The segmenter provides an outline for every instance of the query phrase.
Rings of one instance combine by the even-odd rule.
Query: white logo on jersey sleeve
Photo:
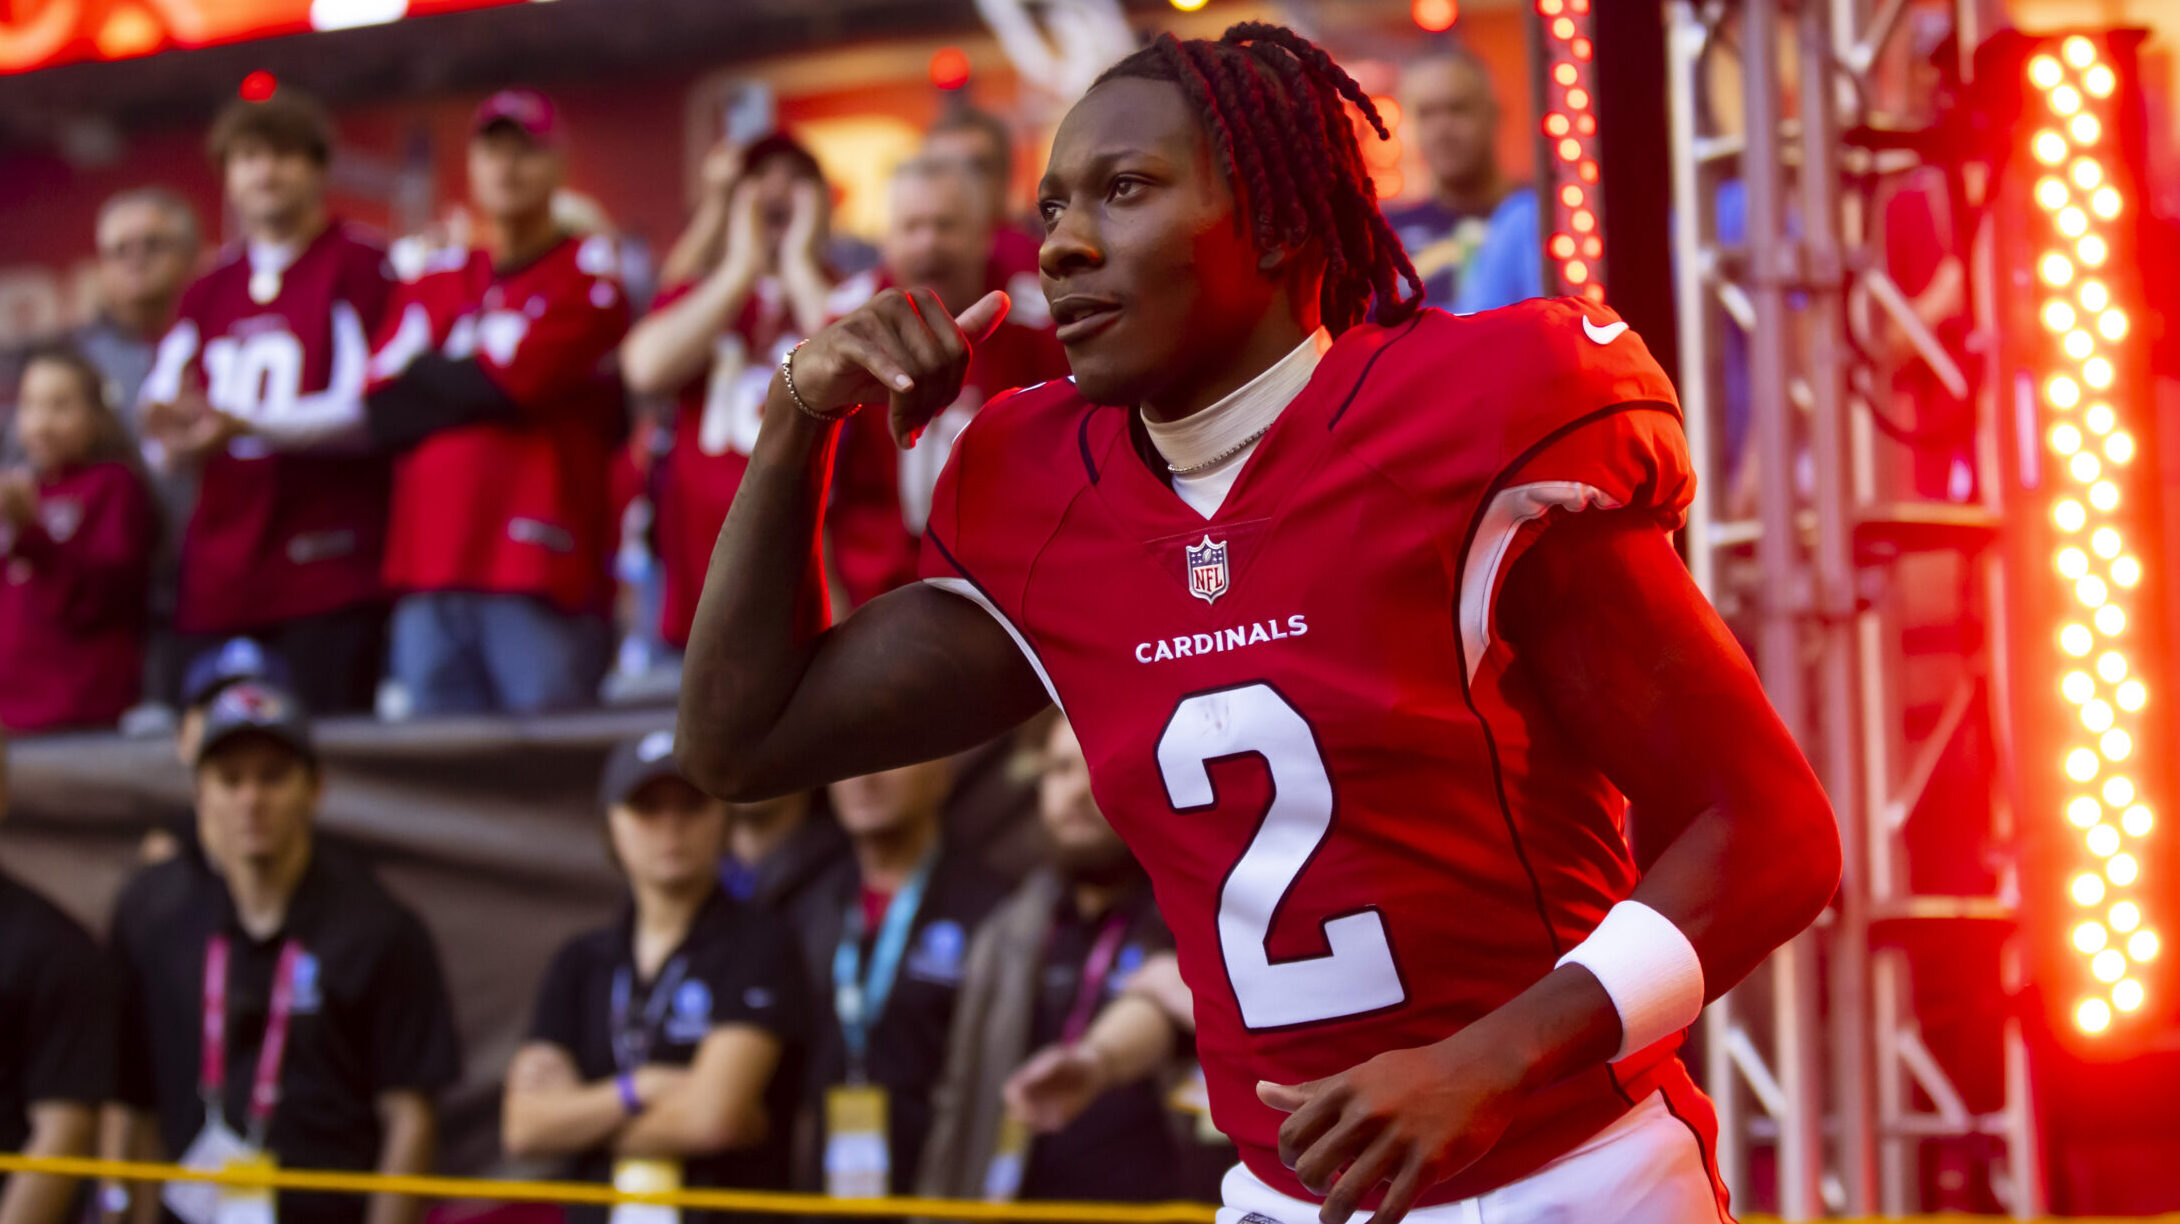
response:
[[[1582,320],[1582,326],[1589,339],[1600,345],[1607,345],[1629,329],[1629,324],[1624,321],[1618,321],[1600,327],[1585,316]]]

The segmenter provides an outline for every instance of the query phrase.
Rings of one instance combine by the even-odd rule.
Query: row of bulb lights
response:
[[[2104,113],[2118,81],[2089,38],[2073,36],[2027,62],[2028,79],[2041,96],[2045,117],[2028,148],[2040,171],[2032,193],[2050,222],[2049,244],[2035,264],[2044,295],[2040,317],[2065,361],[2042,386],[2050,417],[2045,443],[2072,482],[2052,505],[2052,520],[2061,535],[2053,562],[2075,605],[2056,635],[2062,658],[2059,690],[2072,707],[2081,733],[2061,764],[2066,778],[2081,790],[2065,806],[2066,819],[2080,833],[2093,864],[2073,876],[2067,891],[2081,913],[2071,931],[2071,944],[2086,961],[2092,985],[2074,1004],[2074,1023],[2087,1034],[2102,1033],[2119,1013],[2138,1011],[2146,1000],[2138,969],[2159,955],[2159,938],[2136,899],[2142,868],[2138,852],[2155,821],[2125,769],[2135,747],[2131,723],[2150,697],[2121,647],[2127,626],[2127,596],[2144,574],[2114,518],[2123,495],[2116,479],[2138,456],[2108,397],[2116,377],[2110,350],[2127,336],[2130,324],[2102,276],[2112,251],[2100,228],[2118,217],[2126,204],[2099,157],[2107,137]]]
[[[1594,55],[1589,18],[1591,0],[1537,0],[1549,63],[1543,131],[1547,138],[1556,190],[1555,226],[1546,247],[1566,291],[1597,301],[1603,301],[1600,167],[1596,155],[1597,123],[1588,69]]]

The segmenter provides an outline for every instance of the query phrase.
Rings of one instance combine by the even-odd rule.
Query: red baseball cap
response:
[[[503,123],[512,124],[539,145],[559,145],[564,137],[557,110],[549,98],[534,88],[518,87],[500,90],[483,101],[472,116],[471,136],[479,136],[494,126]]]

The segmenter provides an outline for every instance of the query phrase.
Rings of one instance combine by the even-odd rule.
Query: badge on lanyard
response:
[[[687,973],[687,956],[677,954],[666,964],[648,996],[640,1018],[632,1015],[633,969],[623,964],[613,978],[609,1025],[616,1068],[623,1074],[632,1074],[648,1062],[651,1047]],[[680,1189],[683,1184],[683,1163],[677,1160],[620,1158],[613,1164],[613,1186],[622,1193],[661,1193]],[[678,1208],[655,1204],[621,1203],[612,1208],[608,1224],[678,1224],[682,1216]]]
[[[617,1191],[630,1194],[657,1194],[680,1190],[683,1185],[683,1164],[678,1160],[619,1158],[613,1164],[612,1184]],[[678,1224],[681,1214],[678,1208],[659,1204],[623,1203],[613,1207],[608,1224]]]
[[[1002,1113],[994,1151],[987,1167],[983,1190],[984,1199],[993,1202],[1010,1202],[1018,1197],[1026,1169],[1031,1137],[1027,1127],[1009,1113]]]
[[[829,1089],[826,1098],[826,1140],[824,1156],[827,1193],[834,1197],[864,1198],[884,1196],[890,1189],[890,1156],[887,1097],[884,1089],[869,1081],[869,1040],[891,994],[938,853],[935,845],[888,904],[864,971],[862,948],[866,924],[860,904],[851,901],[844,915],[842,934],[832,965],[835,1007],[845,1044],[847,1083]]]
[[[834,1086],[826,1094],[827,1138],[824,1159],[827,1195],[837,1198],[873,1198],[886,1196],[890,1188],[890,1159],[887,1094],[882,1087],[867,1084]]]
[[[265,1143],[279,1096],[279,1077],[295,1005],[302,946],[293,939],[283,943],[275,969],[267,1019],[251,1087],[247,1136],[239,1135],[227,1123],[222,1102],[226,1084],[227,1002],[231,947],[228,937],[220,934],[208,941],[205,957],[200,1057],[200,1092],[207,1114],[204,1128],[181,1157],[182,1166],[205,1173],[276,1167]],[[186,1224],[275,1224],[274,1196],[270,1186],[223,1186],[204,1183],[169,1182],[162,1190],[162,1201]]]

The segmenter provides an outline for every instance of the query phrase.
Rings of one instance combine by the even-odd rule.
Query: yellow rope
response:
[[[165,1164],[0,1153],[0,1173],[31,1172],[60,1176],[160,1182],[183,1181],[235,1186],[359,1194],[386,1193],[428,1198],[610,1205],[632,1203],[680,1208],[794,1216],[919,1217],[928,1219],[1056,1224],[1211,1224],[1216,1208],[1200,1203],[1123,1204],[1078,1202],[992,1202],[904,1197],[839,1199],[817,1194],[703,1189],[629,1194],[599,1183],[522,1181],[243,1167],[211,1173]],[[1998,1217],[1945,1214],[1836,1224],[1974,1224]],[[2118,1218],[2069,1217],[2049,1224],[2180,1224],[2180,1214]],[[1742,1224],[1776,1224],[1776,1216],[1742,1216]]]
[[[992,1202],[911,1198],[838,1199],[818,1194],[701,1189],[628,1194],[599,1183],[519,1181],[250,1167],[208,1173],[168,1164],[0,1154],[0,1172],[35,1172],[63,1176],[149,1181],[188,1181],[232,1186],[361,1194],[384,1193],[433,1198],[592,1204],[636,1203],[680,1208],[800,1216],[917,1217],[971,1221],[1034,1221],[1043,1224],[1209,1224],[1216,1209],[1199,1203],[1132,1204]]]

